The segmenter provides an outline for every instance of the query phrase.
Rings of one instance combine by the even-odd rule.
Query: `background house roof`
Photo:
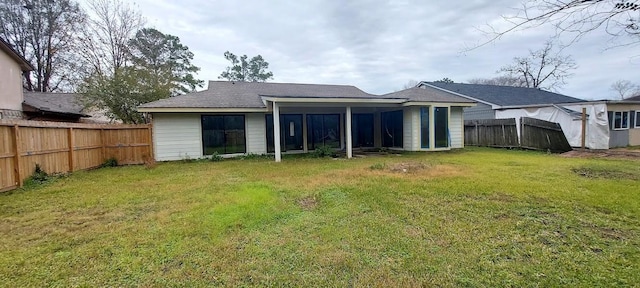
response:
[[[267,108],[260,97],[301,98],[317,98],[338,99],[342,98],[355,99],[394,99],[412,101],[444,102],[455,103],[474,103],[474,101],[435,89],[426,90],[426,89],[413,88],[383,95],[376,95],[367,93],[354,86],[346,85],[306,84],[280,83],[248,82],[210,81],[207,90],[159,100],[139,106],[141,108]]]
[[[68,93],[31,92],[24,92],[24,99],[23,106],[27,106],[24,112],[44,112],[60,114],[66,114],[70,116],[81,117],[87,117],[91,116],[83,112],[84,108],[80,101],[78,94]],[[34,111],[27,111],[29,110],[36,110]]]
[[[429,87],[425,87],[425,89],[416,87],[403,90],[382,95],[381,98],[399,98],[408,99],[408,101],[425,102],[432,102],[455,103],[475,103],[475,101],[440,90]]]
[[[34,70],[34,67],[22,56],[7,42],[4,39],[0,38],[0,50],[4,51],[4,52],[16,61],[20,66],[23,72],[24,71],[30,71]]]
[[[630,97],[623,100],[627,101],[640,101],[640,95],[636,95],[638,96]]]
[[[481,101],[500,106],[521,106],[545,104],[571,103],[580,102],[585,102],[585,100],[580,99],[535,88],[489,85],[475,84],[451,83],[435,82],[423,82],[420,84],[426,84],[434,86],[453,92],[477,99]]]

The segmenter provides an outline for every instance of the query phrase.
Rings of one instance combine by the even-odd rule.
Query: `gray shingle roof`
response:
[[[630,97],[623,100],[627,101],[640,101],[640,95],[636,95],[638,96]]]
[[[260,97],[264,97],[326,98],[377,99],[398,99],[410,101],[421,101],[463,103],[474,103],[474,101],[435,89],[426,90],[426,89],[413,88],[383,95],[376,95],[367,93],[354,86],[344,85],[304,84],[282,83],[247,82],[211,81],[207,90],[159,100],[139,106],[141,108],[267,108]]]
[[[24,100],[23,104],[34,108],[40,111],[55,113],[70,114],[81,117],[86,117],[90,116],[83,112],[83,106],[80,101],[80,97],[78,94],[68,93],[31,92],[24,92]]]
[[[353,86],[339,85],[302,84],[284,83],[244,82],[218,81],[210,81],[208,89],[206,90],[160,100],[153,102],[144,104],[139,107],[144,108],[163,108],[167,107],[176,108],[265,108],[265,104],[261,100],[260,96],[289,97],[312,98],[377,98],[377,96],[369,94]]]
[[[485,102],[500,106],[522,106],[544,104],[572,103],[579,102],[584,102],[584,100],[535,88],[530,88],[492,85],[453,83],[430,82],[423,82],[453,92],[468,96]]]
[[[403,90],[382,95],[381,98],[399,98],[408,99],[408,101],[427,102],[459,103],[475,103],[475,101],[462,97],[449,93],[436,89],[429,87],[420,88],[416,87]]]

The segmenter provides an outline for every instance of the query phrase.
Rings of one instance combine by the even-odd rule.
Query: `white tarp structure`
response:
[[[500,110],[496,110],[496,118],[516,118],[517,123],[518,135],[520,135],[520,117],[528,117],[558,123],[560,124],[569,143],[573,147],[581,147],[582,139],[582,123],[580,114],[583,108],[587,108],[586,147],[592,149],[609,149],[609,126],[607,114],[607,107],[605,103],[595,103],[591,104],[579,103],[574,104],[565,104],[557,106],[553,106],[518,108]]]

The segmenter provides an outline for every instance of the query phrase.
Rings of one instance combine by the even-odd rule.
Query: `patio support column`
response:
[[[351,106],[347,106],[346,109],[345,121],[346,125],[346,130],[345,134],[346,140],[346,152],[347,158],[352,158],[352,115]]]
[[[433,105],[429,106],[429,150],[434,150],[435,148],[435,108]]]
[[[281,137],[280,124],[280,117],[279,119],[280,114],[279,107],[277,103],[273,101],[273,112],[274,138],[275,162],[281,162],[281,142],[280,135]]]

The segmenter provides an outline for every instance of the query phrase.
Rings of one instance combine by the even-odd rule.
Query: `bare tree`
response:
[[[467,81],[468,83],[473,84],[493,85],[500,86],[527,87],[526,82],[522,79],[518,77],[510,76],[499,76],[491,78],[474,78]]]
[[[554,51],[552,42],[548,41],[542,49],[534,51],[530,50],[528,56],[524,57],[516,57],[513,64],[502,67],[497,73],[503,73],[503,76],[516,78],[524,83],[523,87],[538,88],[542,88],[554,91],[566,84],[566,79],[572,76],[571,70],[576,70],[577,66],[571,56],[564,56]]]
[[[0,36],[4,38],[23,56],[36,68],[31,74],[25,74],[24,85],[26,90],[43,92],[47,91],[68,90],[77,76],[76,58],[74,52],[79,40],[76,33],[85,24],[86,16],[77,3],[70,0],[59,0],[53,1],[45,0],[20,1],[16,0],[0,0]]]
[[[559,0],[530,0],[525,2],[515,15],[503,16],[504,20],[511,24],[507,29],[497,30],[493,27],[489,27],[491,38],[480,46],[487,44],[508,33],[538,27],[548,23],[556,27],[556,38],[567,33],[572,37],[571,44],[591,32],[602,29],[616,40],[621,40],[621,45],[640,44],[640,3],[636,0],[571,0],[567,1]]]
[[[87,5],[94,16],[89,22],[89,25],[82,30],[84,40],[81,52],[85,65],[85,73],[91,75],[96,74],[106,76],[111,76],[124,67],[128,58],[127,42],[135,36],[135,33],[143,27],[145,21],[141,14],[128,3],[121,0],[90,0]]]
[[[418,81],[412,79],[408,81],[406,81],[408,82],[404,84],[402,88],[403,90],[406,89],[412,88],[416,87],[419,83]]]
[[[640,86],[633,83],[627,80],[618,80],[611,85],[611,90],[615,91],[617,95],[622,100],[629,97],[635,96],[636,94],[640,94]]]

